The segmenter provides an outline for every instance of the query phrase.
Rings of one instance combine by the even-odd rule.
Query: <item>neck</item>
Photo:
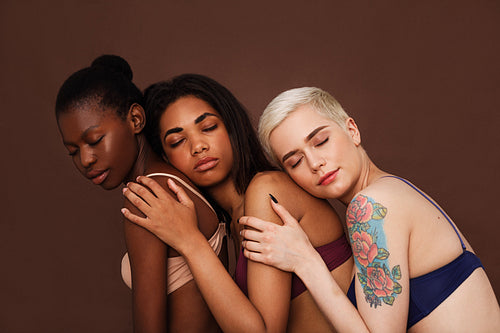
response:
[[[138,151],[136,160],[128,176],[124,180],[124,184],[130,181],[134,181],[137,177],[145,174],[146,169],[150,163],[150,160],[154,155],[150,146],[145,139],[144,135],[140,134],[137,137],[137,147]]]
[[[357,181],[349,191],[343,197],[339,198],[344,205],[348,205],[357,193],[358,193],[367,187],[382,176],[388,174],[378,168],[370,159],[364,150],[362,149],[360,159],[361,157],[361,168],[359,176]]]
[[[218,204],[230,215],[233,220],[235,220],[242,216],[244,212],[244,194],[239,194],[236,190],[236,188],[232,179],[228,177],[225,181],[212,187],[205,189]]]

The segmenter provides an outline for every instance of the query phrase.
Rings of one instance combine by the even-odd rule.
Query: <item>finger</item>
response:
[[[177,185],[173,180],[169,178],[167,181],[167,183],[169,187],[176,195],[179,201],[179,202],[188,207],[194,207],[194,205],[192,201],[186,193],[183,188]]]
[[[268,262],[266,260],[267,257],[258,252],[252,252],[245,249],[243,251],[244,256],[250,260],[255,261],[253,262],[258,262],[266,264],[268,264]]]
[[[140,184],[134,182],[131,182],[127,183],[127,188],[138,196],[142,198],[142,200],[143,200],[150,205],[157,199],[155,195],[147,188],[143,186]]]
[[[255,229],[245,229],[241,231],[241,236],[246,240],[258,242],[261,242],[262,240],[262,232],[254,230]]]
[[[261,252],[262,246],[260,243],[246,240],[245,239],[242,243],[243,248],[249,251],[254,252]]]
[[[149,211],[150,211],[150,207],[143,199],[126,187],[122,190],[124,196],[137,208],[145,215],[147,216]]]
[[[136,181],[148,187],[157,198],[163,199],[171,196],[168,193],[157,181],[150,177],[144,176],[139,176]]]
[[[266,227],[267,226],[271,225],[275,225],[274,223],[262,220],[258,218],[250,216],[242,216],[239,220],[239,224],[256,229],[256,230],[263,231]]]
[[[281,219],[283,221],[284,225],[288,225],[290,226],[294,225],[298,225],[298,223],[294,217],[289,213],[287,209],[278,203],[275,202],[271,200],[271,205],[273,209],[276,213]]]
[[[148,222],[147,218],[140,217],[132,213],[127,209],[122,207],[121,212],[127,220],[147,229],[151,231],[150,228],[151,228],[151,224],[149,223]]]

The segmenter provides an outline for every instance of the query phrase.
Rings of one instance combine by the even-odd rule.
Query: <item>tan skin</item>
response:
[[[141,133],[145,123],[144,109],[136,103],[130,107],[125,120],[119,118],[113,109],[104,109],[94,104],[79,107],[60,114],[57,120],[63,141],[69,152],[77,169],[95,184],[109,190],[133,180],[142,175],[159,172],[174,174],[190,183],[181,173],[154,154]],[[167,257],[179,255],[147,230],[125,220],[124,225],[127,249],[130,257],[133,285],[134,332],[211,332],[219,332],[220,330],[193,280],[167,296]],[[201,199],[187,191],[197,215],[199,223],[196,227],[204,238],[209,238],[214,232],[218,224],[218,218]],[[167,177],[155,177],[160,187],[167,187]],[[124,206],[140,215],[140,213],[125,199]]]
[[[319,113],[308,105],[303,105],[295,110],[272,131],[269,139],[273,151],[285,170],[302,188],[318,197],[339,199],[354,212],[362,213],[353,206],[365,197],[384,206],[387,214],[383,219],[383,228],[377,228],[377,239],[385,238],[387,242],[383,244],[390,254],[388,264],[391,268],[397,264],[401,269],[401,292],[397,294],[393,305],[383,304],[371,307],[365,298],[359,279],[356,279],[357,310],[341,291],[335,280],[331,279],[300,228],[283,206],[273,205],[286,225],[277,228],[275,224],[249,217],[242,218],[241,223],[259,230],[245,231],[245,255],[254,260],[272,265],[288,271],[293,271],[300,276],[329,320],[339,332],[406,332],[409,297],[409,280],[435,270],[457,258],[463,252],[458,236],[442,214],[430,203],[405,183],[393,178],[382,178],[390,175],[376,167],[361,146],[361,136],[354,120],[348,117],[343,127]],[[500,310],[494,293],[484,270],[479,267],[446,299],[426,317],[410,328],[409,332],[495,332],[500,325]],[[460,234],[468,251],[473,251],[466,239]],[[354,274],[358,275],[360,271],[358,264],[353,267]],[[295,133],[284,141],[284,133]],[[326,142],[318,147],[314,142]],[[317,272],[313,277],[311,271]]]
[[[130,220],[147,228],[182,254],[186,259],[203,296],[224,332],[309,332],[330,332],[331,328],[307,291],[290,301],[291,274],[259,263],[249,262],[247,275],[249,295],[248,299],[215,258],[214,253],[203,238],[195,231],[196,217],[192,211],[192,203],[185,196],[185,192],[172,183],[168,185],[177,195],[178,201],[172,199],[150,179],[142,177],[138,181],[148,186],[157,197],[138,184],[130,184],[124,195],[149,218],[145,220],[124,209],[125,216]],[[341,237],[343,230],[337,215],[329,204],[306,193],[295,184],[283,172],[263,172],[256,175],[244,193],[239,195],[230,174],[233,164],[231,147],[225,126],[216,110],[200,99],[190,96],[179,99],[167,107],[160,122],[164,150],[170,162],[185,174],[196,184],[203,187],[232,217],[232,230],[241,231],[237,221],[243,214],[249,214],[280,223],[270,204],[269,192],[273,194],[296,218],[314,246],[324,245]],[[351,278],[352,258],[330,273],[340,284],[343,292],[347,291]],[[165,213],[176,211],[176,216],[184,216],[182,224],[170,219]],[[141,196],[148,204],[138,199],[135,193]]]

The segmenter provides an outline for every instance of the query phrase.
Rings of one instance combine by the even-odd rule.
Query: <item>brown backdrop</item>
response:
[[[53,114],[55,96],[60,85],[70,73],[89,64],[95,57],[105,53],[120,54],[129,61],[135,73],[135,82],[142,88],[153,82],[185,72],[204,73],[227,85],[250,110],[255,120],[272,97],[288,88],[307,85],[319,86],[333,93],[357,120],[363,135],[363,144],[374,161],[382,168],[410,179],[434,197],[454,219],[482,259],[496,291],[500,291],[498,195],[500,159],[497,146],[500,141],[499,62],[500,2],[494,1],[344,2],[326,1],[283,2],[252,1],[237,5],[230,1],[142,1],[82,1],[70,0],[26,2],[5,0],[0,3],[1,118],[0,123],[2,163],[0,254],[0,332],[131,332],[130,292],[121,281],[119,265],[124,249],[120,212],[120,191],[106,192],[92,185],[76,172],[61,143]]]

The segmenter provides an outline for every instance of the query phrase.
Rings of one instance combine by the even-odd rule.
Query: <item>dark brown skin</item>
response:
[[[152,152],[142,133],[145,122],[144,111],[139,105],[133,104],[129,110],[125,121],[118,117],[114,110],[104,110],[96,105],[80,106],[76,109],[69,110],[58,117],[58,123],[63,142],[68,149],[76,167],[84,176],[105,189],[111,189],[135,180],[137,176],[158,172],[174,174],[191,185],[187,178]],[[124,224],[126,242],[131,264],[133,286],[134,332],[221,332],[193,280],[167,296],[167,258],[179,255],[146,229],[126,220]],[[207,239],[213,235],[219,222],[216,216],[203,201],[186,189],[196,206],[200,230]],[[166,189],[168,177],[155,177],[156,181]],[[134,212],[139,213],[135,207],[125,199],[124,206]],[[221,256],[225,260],[227,253],[224,246]]]

